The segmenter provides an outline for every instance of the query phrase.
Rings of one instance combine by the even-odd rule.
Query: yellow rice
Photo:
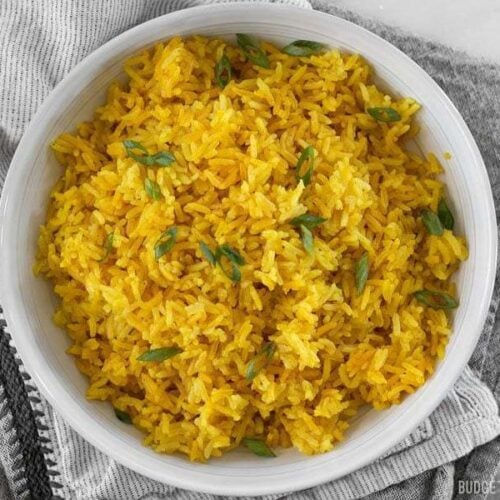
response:
[[[411,98],[394,99],[373,85],[371,68],[360,56],[332,50],[309,58],[290,57],[268,42],[262,45],[272,62],[268,70],[246,62],[239,49],[219,39],[174,38],[136,55],[124,63],[128,82],[112,84],[105,104],[73,133],[63,133],[52,146],[64,171],[51,194],[46,222],[41,228],[35,272],[51,280],[61,301],[53,317],[73,341],[68,351],[89,380],[88,399],[110,401],[115,408],[127,412],[145,435],[145,443],[161,453],[181,452],[200,462],[238,446],[245,436],[261,437],[272,447],[294,447],[307,454],[326,452],[342,439],[351,419],[364,404],[379,410],[398,403],[424,383],[444,355],[451,324],[446,312],[425,307],[411,296],[417,289],[428,288],[455,293],[450,277],[468,254],[464,240],[447,229],[441,237],[428,235],[418,214],[423,207],[436,211],[444,186],[437,178],[442,169],[434,154],[424,158],[404,146],[419,130],[411,121],[420,106]],[[212,248],[225,243],[238,250],[245,260],[240,283],[234,283],[217,267],[211,267],[198,248],[201,240]],[[170,168],[146,167],[128,157],[122,141],[135,139],[152,152],[171,150],[177,160]],[[306,211],[328,219],[314,230],[314,254],[306,254],[298,230],[288,222]],[[308,144],[318,152],[312,182],[307,188],[294,177],[297,158]],[[245,378],[247,366],[266,341],[275,342],[276,354],[252,381]],[[222,91],[214,81],[214,66],[225,51],[237,74]],[[167,361],[146,364],[136,358],[151,348],[178,346],[184,351]],[[174,248],[157,262],[153,249],[161,233],[175,224],[179,232]],[[353,266],[365,251],[369,255],[370,273],[364,292],[357,296]],[[395,108],[403,119],[387,124],[375,121],[364,110],[377,105]],[[144,180],[147,175],[161,186],[162,200],[154,201],[145,194]],[[107,233],[115,236],[109,257],[102,261]]]

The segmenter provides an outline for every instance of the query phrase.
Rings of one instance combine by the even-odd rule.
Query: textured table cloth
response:
[[[345,499],[367,497],[371,499],[446,499],[454,497],[457,480],[489,481],[494,475],[500,460],[500,420],[498,415],[500,342],[497,312],[500,285],[498,281],[482,336],[468,367],[438,409],[413,433],[383,457],[370,465],[341,479],[303,492],[266,498],[315,499]],[[69,499],[214,499],[212,495],[188,492],[150,480],[121,466],[98,451],[73,432],[40,395],[18,357],[3,321],[0,339],[0,498]],[[137,24],[174,10],[214,2],[195,0],[0,0],[0,179],[2,183],[19,140],[32,115],[50,91],[82,58],[113,37]],[[282,0],[287,4],[326,11],[365,26],[400,48],[425,69],[450,96],[471,128],[485,160],[494,192],[496,206],[500,208],[500,67],[474,59],[445,47],[360,17],[336,7],[334,2],[322,0]]]

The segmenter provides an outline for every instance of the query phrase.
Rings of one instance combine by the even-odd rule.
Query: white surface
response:
[[[218,7],[191,9],[159,18],[139,26],[106,44],[75,68],[53,92],[40,109],[24,136],[12,162],[0,202],[0,280],[11,285],[0,290],[8,325],[23,360],[38,386],[58,412],[88,441],[123,464],[145,475],[183,488],[222,494],[262,494],[298,490],[339,477],[372,461],[402,439],[436,407],[462,370],[474,348],[488,308],[493,284],[496,256],[496,224],[491,193],[485,169],[473,139],[457,111],[435,83],[407,57],[379,38],[347,22],[319,13],[268,5],[223,5]],[[424,105],[420,116],[423,131],[418,145],[425,151],[453,151],[453,159],[447,163],[446,181],[460,231],[465,231],[471,255],[456,277],[461,304],[456,313],[454,331],[447,349],[447,355],[426,385],[398,406],[383,412],[372,411],[357,420],[345,442],[329,454],[307,457],[292,450],[282,451],[274,460],[263,460],[239,449],[204,465],[191,463],[182,457],[159,455],[142,446],[139,431],[116,420],[109,404],[85,401],[84,394],[87,383],[65,351],[68,341],[64,333],[54,326],[51,317],[55,300],[47,283],[34,277],[31,270],[39,224],[43,221],[48,192],[61,171],[47,147],[53,137],[89,116],[96,105],[102,102],[107,84],[120,73],[123,59],[140,48],[174,33],[231,34],[238,32],[251,32],[283,44],[297,38],[313,39],[361,53],[375,66],[377,74],[393,91],[414,97]]]
[[[500,0],[335,0],[335,3],[367,16],[404,29],[412,33],[421,35],[432,40],[441,42],[467,52],[472,55],[500,63]]]

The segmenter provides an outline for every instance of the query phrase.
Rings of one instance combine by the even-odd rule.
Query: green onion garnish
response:
[[[144,352],[144,353],[137,357],[137,360],[143,362],[156,362],[168,360],[174,356],[183,352],[182,348],[176,347],[165,347],[163,348],[152,349]]]
[[[103,257],[102,258],[97,261],[99,262],[103,262],[107,259],[113,248],[114,237],[114,233],[112,232],[107,234],[105,239],[104,246],[105,253]]]
[[[414,297],[420,302],[432,308],[437,309],[453,309],[458,307],[458,301],[453,297],[447,293],[444,292],[432,291],[425,289],[413,293]]]
[[[402,116],[393,108],[387,107],[374,107],[372,108],[368,108],[367,111],[375,120],[386,123],[400,121]]]
[[[444,230],[443,226],[439,217],[435,213],[427,209],[423,209],[421,215],[421,219],[429,234],[439,236],[443,234]]]
[[[217,83],[220,88],[224,88],[228,84],[232,77],[232,68],[229,59],[226,55],[223,55],[216,64],[215,69],[215,77]]]
[[[204,256],[211,265],[215,266],[217,261],[215,255],[208,246],[204,242],[200,242],[199,246],[200,250]]]
[[[176,160],[172,153],[164,151],[151,155],[149,154],[147,149],[139,142],[132,140],[124,140],[123,144],[129,157],[142,164],[148,166],[159,165],[157,166],[166,167],[170,165]],[[142,155],[135,153],[134,150],[143,153]]]
[[[132,420],[129,414],[123,411],[116,408],[114,408],[115,416],[122,422],[126,424],[132,424]]]
[[[314,248],[314,244],[312,232],[305,225],[301,225],[300,227],[301,233],[301,237],[303,244],[304,248],[308,254],[312,255]]]
[[[312,254],[314,245],[313,240],[313,236],[311,230],[326,221],[327,219],[307,213],[294,218],[290,222],[291,224],[299,228],[301,232],[301,237],[303,244],[304,248],[308,254]]]
[[[269,68],[269,61],[266,54],[260,47],[259,43],[252,37],[246,34],[238,33],[236,35],[236,39],[239,46],[248,60],[249,60],[255,64],[264,68]]]
[[[296,40],[283,48],[282,52],[287,54],[291,56],[301,56],[306,57],[318,53],[324,49],[324,45],[318,42],[311,41],[305,40]]]
[[[438,210],[437,214],[442,224],[445,229],[452,230],[454,226],[454,217],[449,208],[444,198],[441,198],[438,205]]]
[[[356,262],[355,267],[355,281],[358,295],[362,293],[365,287],[368,278],[369,270],[369,262],[368,253],[365,252],[360,259]]]
[[[216,251],[214,256],[216,261],[219,265],[223,272],[234,282],[239,282],[241,279],[241,272],[239,266],[245,265],[245,260],[241,257],[239,253],[227,244],[225,244],[217,247]],[[223,266],[222,261],[223,258],[226,258],[230,262],[231,266],[231,270],[229,271]]]
[[[259,371],[264,368],[267,364],[272,358],[276,350],[276,345],[272,342],[266,342],[261,349],[252,360],[248,363],[245,377],[248,380],[253,380]]]
[[[173,226],[161,234],[161,235],[154,247],[155,260],[159,260],[164,254],[170,251],[173,247],[175,243],[178,231],[177,227]]]
[[[303,225],[307,227],[308,229],[312,229],[316,227],[326,221],[327,219],[322,217],[307,213],[294,218],[289,222],[293,225],[298,227]]]
[[[248,437],[243,439],[243,444],[248,448],[256,455],[262,457],[276,457],[276,455],[267,445],[262,439],[256,438],[252,438]]]
[[[315,151],[312,146],[307,146],[302,152],[297,162],[296,167],[296,177],[297,181],[303,180],[302,181],[306,187],[309,183],[310,184],[314,167]],[[302,173],[302,167],[304,163],[309,165],[306,171]]]
[[[144,185],[145,186],[145,190],[148,196],[153,199],[157,201],[161,199],[161,190],[159,184],[155,181],[151,179],[148,177],[146,177]]]
[[[218,246],[214,253],[204,242],[200,242],[199,249],[211,265],[216,265],[217,263],[224,273],[234,282],[239,282],[241,279],[241,272],[239,267],[245,264],[244,258],[234,249],[230,246],[226,244]],[[227,259],[231,266],[229,270],[223,265],[223,259]]]

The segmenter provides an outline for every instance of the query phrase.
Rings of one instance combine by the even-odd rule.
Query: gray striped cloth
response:
[[[491,308],[481,339],[468,367],[441,405],[418,429],[383,457],[366,467],[336,481],[302,492],[281,496],[292,499],[348,499],[366,497],[372,499],[448,499],[457,493],[457,481],[472,480],[486,482],[493,477],[500,459],[500,422],[497,403],[500,393],[498,360],[500,356],[499,325],[496,318],[500,287],[497,283]],[[17,356],[4,324],[0,320],[0,498],[57,498],[90,500],[95,499],[215,499],[212,495],[192,493],[153,481],[121,466],[91,446],[75,433],[38,393]],[[85,56],[116,35],[144,21],[175,10],[213,2],[205,0],[0,0],[0,178],[3,182],[16,146],[30,118],[53,87]],[[500,208],[500,151],[498,145],[500,134],[500,67],[470,58],[466,55],[397,30],[359,17],[325,0],[282,0],[283,3],[330,12],[365,26],[399,47],[431,74],[453,100],[468,123],[483,153],[494,190],[496,206]]]

